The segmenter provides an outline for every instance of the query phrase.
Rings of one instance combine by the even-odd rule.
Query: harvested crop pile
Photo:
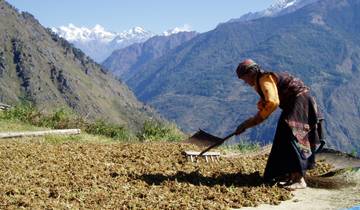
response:
[[[261,175],[266,163],[266,155],[261,155],[251,158],[242,158],[222,159],[218,162],[207,163],[203,160],[196,163],[189,162],[181,153],[186,149],[191,149],[192,146],[170,143],[123,144],[117,143],[111,144],[89,143],[44,143],[37,141],[23,141],[0,141],[0,209],[15,209],[23,207],[31,209],[67,208],[98,209],[196,209],[225,209],[230,207],[255,206],[261,203],[277,204],[292,197],[291,193],[285,189],[274,186],[263,185]]]

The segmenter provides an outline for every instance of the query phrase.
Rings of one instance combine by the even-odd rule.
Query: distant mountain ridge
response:
[[[140,27],[135,27],[129,30],[120,33],[116,33],[107,31],[100,25],[96,25],[92,28],[78,27],[72,24],[67,25],[69,26],[61,26],[56,28],[52,28],[53,31],[63,38],[74,44],[74,45],[82,50],[89,56],[95,60],[95,61],[100,62],[110,55],[112,51],[123,48],[131,44],[145,41],[151,37],[155,35],[155,34]]]
[[[135,43],[140,43],[144,42],[150,38],[156,36],[156,34],[143,28],[138,26],[122,32],[118,33],[105,30],[105,28],[98,24],[91,28],[82,27],[78,27],[73,24],[70,24],[67,26],[54,27],[51,29],[61,37],[67,40],[72,43],[77,47],[85,52],[86,54],[99,63],[104,61],[114,50],[121,49]],[[162,36],[169,36],[176,33],[190,31],[190,26],[186,25],[180,27],[176,27],[163,32]]]
[[[147,62],[160,57],[166,54],[178,46],[193,38],[198,34],[195,32],[177,32],[170,35],[166,35],[160,36],[155,36],[142,43],[136,43],[122,49],[116,50],[105,60],[102,64],[105,68],[111,71],[111,73],[125,81],[133,76],[132,75],[136,74],[141,67],[147,64]]]
[[[360,1],[354,0],[320,0],[289,13],[281,16],[255,19],[250,21],[240,21],[221,24],[214,30],[201,34],[179,46],[174,50],[161,57],[151,61],[139,69],[137,73],[127,80],[128,84],[140,100],[153,106],[164,116],[168,119],[173,120],[186,131],[191,133],[200,128],[204,129],[216,135],[224,136],[234,130],[239,123],[256,112],[256,104],[258,97],[256,93],[236,78],[235,71],[236,67],[240,61],[246,58],[252,58],[266,69],[277,71],[288,71],[292,74],[304,80],[317,98],[326,118],[326,130],[328,146],[347,151],[360,151],[360,144],[359,140],[360,132],[360,100],[360,84],[358,79],[360,75],[360,17],[358,13],[360,9]],[[274,133],[278,113],[275,114],[259,127],[251,129],[240,137],[270,143]]]
[[[307,5],[317,2],[319,0],[278,0],[268,8],[264,10],[257,12],[251,12],[243,15],[239,18],[232,19],[227,22],[232,22],[247,21],[256,19],[264,17],[273,17],[293,12]]]
[[[101,119],[128,127],[134,130],[140,129],[145,120],[160,118],[148,107],[138,101],[128,87],[115,78],[82,52],[67,41],[54,33],[49,29],[44,28],[32,15],[26,12],[19,13],[15,8],[3,0],[0,1],[0,101],[7,104],[14,104],[24,100],[32,103],[42,111],[53,111],[59,108],[68,108],[89,120]]]

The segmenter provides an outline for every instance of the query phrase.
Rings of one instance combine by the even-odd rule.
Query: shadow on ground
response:
[[[166,181],[174,181],[188,183],[199,186],[211,186],[220,185],[240,187],[252,187],[259,186],[264,184],[263,178],[260,176],[259,172],[255,172],[250,174],[234,173],[221,173],[213,175],[208,177],[203,175],[198,171],[190,172],[191,173],[180,171],[173,175],[166,175],[158,173],[153,174],[149,174],[135,175],[133,179],[139,179],[144,181],[150,185],[160,185]]]
[[[347,168],[337,169],[320,176],[308,177],[306,177],[306,181],[309,187],[315,188],[328,189],[340,189],[352,186],[359,185],[360,183],[360,168],[358,167],[351,167]]]

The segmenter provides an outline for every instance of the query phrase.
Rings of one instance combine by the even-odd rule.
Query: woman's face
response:
[[[255,75],[256,76],[253,72],[250,72],[246,74],[241,76],[241,77],[238,78],[241,79],[247,84],[251,86],[255,86],[255,77],[256,79]]]

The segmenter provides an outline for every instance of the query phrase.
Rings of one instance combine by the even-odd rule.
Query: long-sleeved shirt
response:
[[[261,98],[257,104],[258,111],[258,115],[264,120],[265,119],[279,106],[280,102],[278,94],[278,90],[276,84],[277,79],[273,75],[269,74],[264,74],[259,80],[259,85],[262,91],[264,96],[264,100]]]

